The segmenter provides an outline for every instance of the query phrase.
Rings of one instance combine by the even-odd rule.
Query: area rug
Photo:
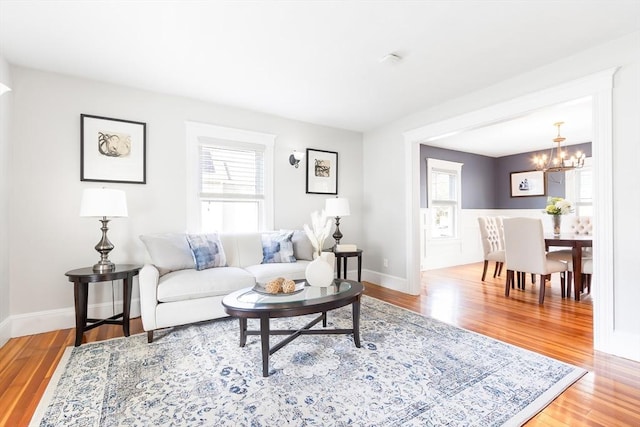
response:
[[[270,377],[262,377],[260,337],[249,335],[246,347],[240,348],[238,320],[225,319],[159,331],[153,344],[147,344],[145,334],[68,348],[31,422],[35,426],[358,426],[481,426],[520,425],[540,411],[564,390],[586,373],[583,369],[465,330],[440,322],[365,296],[362,300],[361,327],[362,348],[356,348],[350,335],[306,335],[300,337],[270,357]],[[351,308],[345,307],[329,313],[329,327],[349,328],[351,321]],[[301,327],[308,318],[272,319],[272,329]],[[283,337],[273,336],[272,345]],[[257,329],[258,324],[250,322],[250,328]]]

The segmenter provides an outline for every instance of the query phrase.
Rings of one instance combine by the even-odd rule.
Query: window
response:
[[[241,130],[194,123],[187,123],[187,135],[189,151],[187,168],[189,176],[188,199],[188,227],[190,231],[204,232],[221,231],[257,231],[273,228],[272,177],[272,157],[274,136]]]
[[[464,164],[428,158],[427,161],[428,206],[429,216],[428,224],[429,230],[429,236],[433,239],[452,239],[458,237],[458,231],[459,215],[461,199],[461,169]]]
[[[566,172],[565,179],[565,188],[566,198],[574,203],[576,216],[593,216],[593,177],[592,158],[590,157],[585,159],[584,167]]]

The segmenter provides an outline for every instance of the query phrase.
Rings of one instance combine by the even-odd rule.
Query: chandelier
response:
[[[560,128],[565,122],[558,122],[553,125],[558,128],[558,133],[557,137],[553,139],[555,146],[552,145],[548,155],[546,154],[536,155],[533,159],[534,164],[538,170],[542,170],[546,172],[556,172],[572,170],[574,169],[584,167],[585,153],[578,151],[570,157],[566,151],[562,150],[561,144],[565,141],[565,138],[560,135]]]

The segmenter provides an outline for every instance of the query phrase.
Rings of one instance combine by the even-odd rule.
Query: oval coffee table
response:
[[[354,343],[356,347],[360,347],[359,327],[360,305],[360,298],[364,289],[362,283],[350,280],[336,279],[330,287],[320,287],[306,286],[300,291],[290,295],[269,295],[255,291],[254,288],[245,288],[225,296],[222,301],[226,313],[233,317],[239,318],[240,330],[240,347],[245,347],[247,335],[260,335],[262,349],[263,377],[269,377],[269,356],[277,351],[301,335],[334,334],[353,334]],[[270,319],[275,318],[300,316],[315,313],[322,314],[299,330],[270,330]],[[326,329],[327,323],[327,312],[347,305],[352,304],[353,325],[351,329]],[[247,318],[255,318],[260,319],[260,331],[247,330]],[[270,335],[287,335],[289,336],[270,348]],[[323,322],[323,329],[310,329],[321,321]]]

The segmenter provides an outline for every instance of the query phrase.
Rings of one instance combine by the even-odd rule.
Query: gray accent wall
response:
[[[463,163],[462,170],[462,192],[463,196],[462,209],[493,209],[496,203],[495,197],[496,193],[493,189],[495,166],[495,158],[464,152],[451,150],[435,147],[425,145],[421,145],[420,150],[421,163],[420,170],[420,175],[421,189],[420,193],[421,207],[426,209],[427,205],[427,158],[432,158],[454,162]]]
[[[529,152],[496,158],[424,145],[420,145],[421,160],[421,207],[427,207],[427,195],[428,187],[426,158],[432,158],[462,163],[462,192],[463,196],[462,209],[545,209],[547,196],[565,197],[564,172],[547,173],[547,195],[536,197],[511,197],[510,186],[510,173],[515,172],[533,170],[531,159],[539,152]],[[587,157],[591,157],[591,142],[569,146],[572,153],[578,150],[585,152]]]

